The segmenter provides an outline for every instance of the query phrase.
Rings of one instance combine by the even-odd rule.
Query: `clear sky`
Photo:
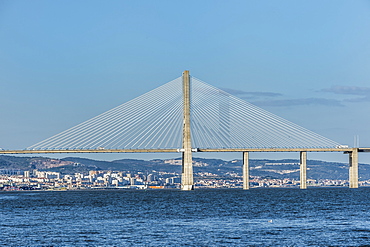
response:
[[[360,137],[360,146],[370,148],[370,0],[350,0],[268,1],[261,0],[199,1],[92,1],[42,1],[0,0],[0,147],[6,149],[23,149],[140,95],[180,76],[184,70],[189,70],[193,76],[231,93],[286,119],[340,143],[353,146],[355,134]],[[143,159],[169,157],[161,154],[107,154],[103,156],[89,156],[102,159],[131,158]],[[347,162],[348,156],[340,153],[330,154],[309,154],[307,158]],[[298,154],[264,154],[252,154],[250,158],[298,158]],[[208,154],[201,157],[241,158],[241,154]],[[361,154],[359,162],[370,163],[370,154]]]

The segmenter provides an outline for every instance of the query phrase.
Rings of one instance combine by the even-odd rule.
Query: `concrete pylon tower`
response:
[[[192,157],[191,137],[190,118],[190,78],[189,71],[184,71],[182,76],[183,86],[183,134],[182,167],[182,173],[181,190],[193,190],[194,188],[193,174]]]

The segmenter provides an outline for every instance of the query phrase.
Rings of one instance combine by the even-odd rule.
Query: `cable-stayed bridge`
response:
[[[192,152],[243,152],[243,175],[244,189],[249,189],[249,152],[300,152],[301,168],[301,188],[306,188],[306,152],[342,152],[349,153],[350,157],[349,179],[351,188],[358,188],[358,152],[366,152],[370,150],[366,148],[349,148],[286,120],[223,91],[189,75],[189,71],[185,71],[182,76],[136,98],[71,128],[22,150],[0,150],[0,154],[39,153],[100,153],[123,152],[181,152],[183,157],[182,184],[182,190],[193,190],[193,183]]]

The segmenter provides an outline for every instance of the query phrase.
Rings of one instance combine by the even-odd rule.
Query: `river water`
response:
[[[111,190],[89,191],[60,191],[0,192],[0,245],[15,246],[262,246],[358,246],[370,244],[370,188],[351,189],[345,188],[311,188],[306,190],[292,189],[252,189],[248,191],[229,189],[220,190],[216,189],[188,191],[170,190]]]

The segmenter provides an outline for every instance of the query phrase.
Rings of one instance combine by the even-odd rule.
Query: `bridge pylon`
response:
[[[349,187],[352,188],[358,188],[359,184],[358,181],[358,148],[352,148],[354,149],[350,152],[349,153]]]
[[[182,171],[181,186],[181,190],[193,190],[194,188],[193,172],[192,157],[191,137],[190,118],[190,78],[189,71],[184,71],[182,76],[183,88],[183,127],[182,160]]]

